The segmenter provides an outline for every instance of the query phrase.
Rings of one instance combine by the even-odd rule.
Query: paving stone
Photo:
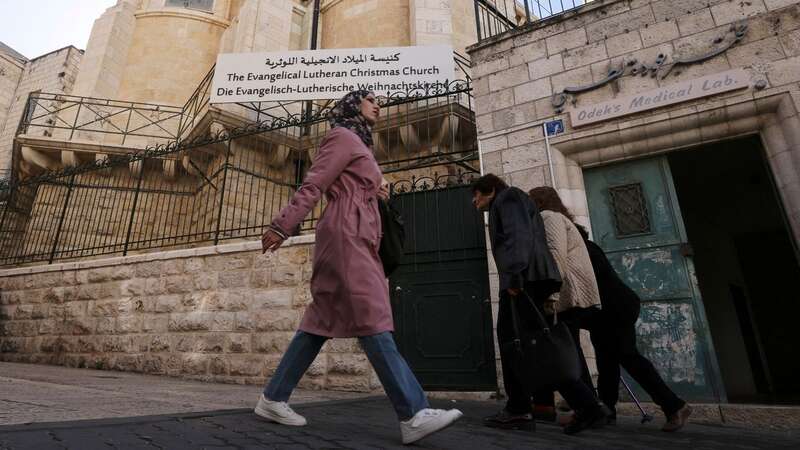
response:
[[[309,419],[307,427],[286,427],[262,420],[248,411],[222,411],[201,415],[172,417],[163,416],[116,419],[112,422],[92,420],[66,423],[0,427],[0,449],[56,448],[81,449],[108,448],[192,448],[247,449],[251,448],[296,449],[402,449],[399,426],[395,414],[385,398],[368,398],[354,400],[323,402],[297,406],[297,411]],[[640,424],[635,417],[621,417],[618,426],[586,431],[577,436],[567,436],[554,424],[539,423],[535,433],[497,430],[482,427],[482,417],[494,413],[502,406],[498,402],[456,402],[466,416],[450,428],[420,441],[414,448],[427,449],[474,449],[499,450],[525,448],[548,449],[637,449],[641,448],[674,449],[693,448],[735,450],[771,448],[776,449],[796,448],[797,432],[771,432],[691,424],[677,434],[661,433],[659,423]],[[434,400],[433,407],[453,407],[453,402]]]

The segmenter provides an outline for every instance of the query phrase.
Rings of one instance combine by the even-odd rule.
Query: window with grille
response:
[[[205,11],[212,11],[213,9],[214,0],[166,0],[166,6],[171,7],[182,7],[191,9],[195,9]]]
[[[625,237],[651,233],[651,225],[646,201],[641,183],[634,183],[609,188],[609,196],[617,237]]]

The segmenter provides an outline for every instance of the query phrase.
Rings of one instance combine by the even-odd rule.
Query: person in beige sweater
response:
[[[576,308],[592,308],[600,305],[600,298],[597,284],[589,255],[581,235],[571,219],[561,212],[549,209],[543,209],[539,206],[541,210],[540,214],[544,222],[548,247],[556,262],[562,277],[563,282],[560,292],[552,294],[549,300],[545,305],[545,309],[549,314],[570,312]],[[538,195],[531,194],[535,202]]]
[[[561,288],[561,277],[555,262],[547,246],[546,232],[539,210],[527,193],[507,184],[495,174],[485,174],[472,184],[473,204],[479,211],[488,212],[489,238],[499,277],[499,304],[496,327],[503,374],[504,385],[508,400],[504,408],[496,414],[484,418],[484,425],[492,428],[535,430],[531,402],[536,376],[525,369],[525,358],[536,357],[529,352],[522,353],[521,330],[528,336],[542,328],[538,306],[534,308],[534,303],[541,303]],[[574,420],[564,428],[564,433],[569,435],[604,426],[608,415],[600,406],[590,386],[578,379],[564,379],[554,386],[576,412]],[[562,370],[555,363],[549,370]]]
[[[575,225],[573,217],[561,200],[557,192],[551,187],[543,186],[530,190],[529,195],[539,209],[544,224],[548,248],[556,262],[563,281],[560,291],[551,295],[544,307],[551,320],[557,320],[565,322],[572,333],[582,364],[582,380],[589,386],[594,388],[580,343],[580,329],[589,330],[600,313],[600,296],[590,257],[582,236]],[[534,401],[538,407],[550,407],[554,403],[553,392],[534,392]]]

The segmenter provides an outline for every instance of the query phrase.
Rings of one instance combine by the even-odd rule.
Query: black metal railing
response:
[[[35,92],[29,94],[16,135],[59,137],[68,140],[83,139],[99,142],[105,145],[117,145],[143,148],[156,142],[180,141],[192,129],[209,105],[211,83],[214,71],[213,66],[211,71],[206,75],[190,98],[182,107],[140,102],[133,102],[58,94]]]
[[[112,155],[103,160],[39,174],[23,180],[14,180],[4,189],[0,185],[0,266],[72,260],[103,255],[124,255],[168,248],[187,248],[259,236],[275,214],[288,202],[310,165],[316,148],[329,128],[325,115],[330,107],[329,102],[311,102],[311,110],[299,113],[302,102],[282,105],[284,114],[280,117],[277,109],[260,121],[211,135],[206,132],[148,148],[129,155]],[[375,154],[388,180],[395,183],[423,179],[458,179],[465,173],[478,173],[477,143],[469,79],[453,81],[446,89],[400,93],[380,100],[383,106],[380,120],[374,128]],[[318,205],[295,232],[310,232],[315,226],[323,205]],[[201,102],[190,105],[189,111],[201,111]]]
[[[177,132],[177,140],[180,142],[197,124],[197,122],[207,110],[210,100],[210,95],[213,78],[215,71],[215,64],[203,79],[182,108],[182,113]]]
[[[138,102],[132,102],[57,94],[34,92],[29,95],[18,129],[17,134],[61,137],[68,140],[78,139],[83,136],[90,140],[99,140],[96,136],[103,135],[102,142],[107,145],[127,145],[132,137],[163,141],[178,139],[177,129],[183,112],[180,107]]]
[[[182,107],[139,102],[132,102],[57,94],[34,92],[29,95],[16,135],[28,135],[50,137],[56,136],[68,140],[84,138],[90,141],[97,141],[105,145],[114,145],[144,148],[149,145],[177,142],[193,138],[192,132],[208,110],[210,103],[210,95],[215,69],[213,65],[193,93]],[[259,123],[269,120],[287,120],[301,116],[307,121],[308,104],[290,101],[276,102],[257,102],[237,103],[220,106],[237,114],[247,123]],[[455,79],[451,84],[470,83],[470,62],[468,58],[454,51]],[[402,99],[430,95],[437,96],[438,92],[424,92],[397,92],[390,97]],[[331,106],[331,101],[317,102],[316,109],[320,105]]]
[[[555,16],[579,7],[594,0],[474,0],[475,13],[478,41],[482,41],[501,34],[529,23]]]

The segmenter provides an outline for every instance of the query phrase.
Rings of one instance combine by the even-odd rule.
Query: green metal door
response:
[[[665,156],[585,170],[584,174],[594,240],[605,250],[611,263],[622,277],[642,298],[642,309],[637,328],[639,350],[651,360],[669,385],[684,398],[696,401],[720,401],[724,399],[720,375],[695,274],[689,246],[668,163]]]
[[[389,278],[398,347],[425,389],[441,390],[493,391],[497,388],[485,236],[483,218],[471,205],[471,197],[468,186],[453,186],[440,189],[425,190],[396,195],[394,199],[395,205],[403,215],[406,226],[406,253],[399,269]]]

